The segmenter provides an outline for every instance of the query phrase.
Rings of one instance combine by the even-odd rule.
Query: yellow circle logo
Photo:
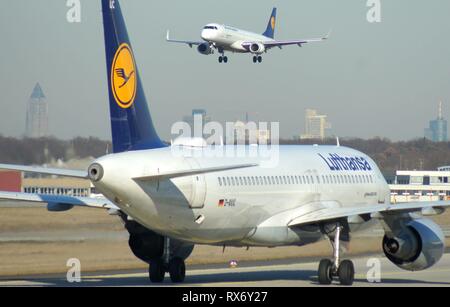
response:
[[[272,16],[271,21],[271,25],[273,31],[275,28],[275,17]]]
[[[118,49],[113,60],[111,72],[111,85],[115,100],[121,108],[127,108],[131,107],[135,99],[137,87],[137,79],[135,62],[132,51],[128,44],[124,43]]]

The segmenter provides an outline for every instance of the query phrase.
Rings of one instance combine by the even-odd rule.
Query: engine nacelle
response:
[[[164,237],[152,232],[148,232],[146,233],[140,233],[138,234],[134,233],[130,233],[129,242],[130,248],[135,256],[141,260],[145,262],[149,263],[151,259],[159,258],[163,255],[164,249]]]
[[[197,50],[200,54],[207,55],[212,54],[213,52],[213,48],[211,48],[210,44],[206,43],[201,43],[203,44],[198,45]]]
[[[266,49],[264,45],[265,44],[257,43],[253,43],[249,45],[249,50],[251,53],[258,54],[264,53]]]
[[[391,238],[385,235],[383,239],[383,250],[387,258],[397,266],[405,270],[414,271],[424,270],[432,266],[440,260],[444,252],[445,244],[445,237],[440,227],[432,221],[424,218],[410,221],[407,225],[396,234],[396,236]]]

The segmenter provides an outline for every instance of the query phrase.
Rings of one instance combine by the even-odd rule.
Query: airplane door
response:
[[[191,176],[192,180],[192,191],[190,201],[189,199],[190,208],[203,208],[206,197],[206,182],[204,174],[199,174]],[[193,158],[186,158],[187,162],[188,162],[192,169],[196,169],[201,168],[197,161]]]

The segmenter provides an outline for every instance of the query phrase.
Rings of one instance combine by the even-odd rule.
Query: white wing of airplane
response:
[[[181,43],[189,45],[189,47],[201,45],[202,44],[206,42],[202,41],[195,41],[179,40],[175,40],[170,38],[170,34],[168,29],[166,36],[166,41],[169,42],[177,43]]]
[[[319,205],[315,210],[313,205],[309,212],[304,212],[300,215],[295,216],[297,212],[292,212],[291,219],[288,223],[288,226],[298,226],[331,220],[336,220],[353,216],[370,215],[375,218],[380,217],[378,214],[386,214],[393,213],[398,214],[402,212],[410,213],[413,212],[420,212],[424,215],[435,215],[443,213],[446,207],[450,207],[450,201],[439,201],[435,202],[413,202],[397,204],[390,204],[388,205],[384,204],[356,207],[344,207],[328,206],[324,201],[324,205]]]
[[[270,48],[277,47],[281,48],[282,46],[293,45],[297,45],[301,47],[303,44],[315,42],[320,42],[328,39],[330,35],[330,31],[327,35],[321,38],[317,38],[298,40],[290,40],[280,41],[278,40],[263,42],[264,46],[269,49]]]

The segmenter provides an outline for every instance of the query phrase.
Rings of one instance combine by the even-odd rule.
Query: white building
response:
[[[300,139],[318,139],[322,140],[327,136],[328,132],[331,127],[330,123],[327,120],[327,115],[320,115],[317,110],[311,109],[306,109],[305,114],[305,133],[300,136]]]
[[[435,171],[397,171],[395,176],[385,178],[388,182],[391,192],[391,203],[415,201],[429,201],[450,200],[450,167],[442,167]]]

